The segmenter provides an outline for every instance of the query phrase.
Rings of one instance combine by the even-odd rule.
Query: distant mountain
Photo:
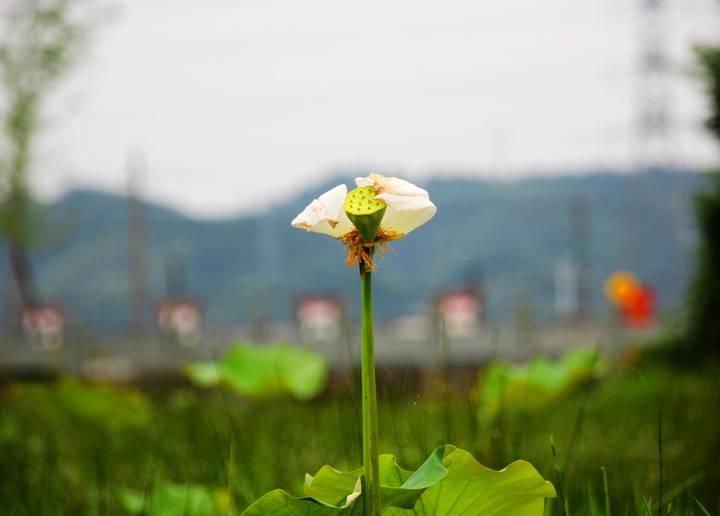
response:
[[[445,288],[483,277],[491,318],[508,318],[519,303],[532,306],[539,317],[552,314],[554,299],[554,273],[557,263],[572,254],[569,208],[574,199],[584,199],[590,210],[590,247],[582,251],[592,266],[594,309],[599,312],[607,309],[601,287],[608,273],[621,267],[630,269],[656,287],[663,308],[676,308],[682,301],[691,268],[696,238],[690,206],[691,193],[703,187],[706,178],[700,174],[681,172],[626,175],[601,172],[583,175],[498,182],[463,179],[435,179],[425,185],[438,207],[438,215],[423,229],[396,243],[380,265],[376,280],[376,310],[384,316],[427,311],[431,297]],[[149,245],[148,252],[150,291],[155,302],[165,294],[166,263],[183,262],[187,280],[186,293],[202,299],[209,322],[229,324],[245,322],[254,317],[289,318],[294,298],[301,293],[327,291],[343,297],[352,308],[357,307],[358,285],[356,272],[343,265],[343,246],[329,238],[292,229],[288,222],[314,197],[341,180],[350,185],[351,177],[342,177],[335,181],[318,185],[259,216],[207,221],[193,220],[173,210],[147,204]],[[120,325],[129,319],[127,199],[93,191],[73,191],[44,209],[44,242],[32,251],[44,298],[63,305],[73,321],[99,326]]]

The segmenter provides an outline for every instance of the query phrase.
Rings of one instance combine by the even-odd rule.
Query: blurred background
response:
[[[565,0],[340,2],[328,0],[165,1],[7,0],[0,3],[0,197],[0,374],[10,415],[0,427],[0,443],[15,443],[31,433],[51,449],[38,418],[17,386],[69,377],[137,388],[168,402],[165,425],[194,419],[203,400],[189,385],[200,382],[184,365],[219,360],[239,340],[263,347],[284,341],[325,359],[328,377],[316,422],[356,408],[352,396],[359,350],[359,284],[338,241],[290,228],[290,220],[323,191],[372,172],[405,178],[427,189],[439,212],[429,224],[393,246],[376,273],[377,356],[384,399],[396,411],[402,400],[424,399],[437,428],[418,441],[394,436],[408,462],[416,461],[438,434],[459,441],[494,467],[521,455],[561,471],[517,436],[534,429],[546,441],[549,433],[567,433],[570,450],[579,440],[577,426],[592,410],[576,399],[552,432],[533,419],[484,434],[472,425],[486,365],[560,356],[578,347],[591,346],[619,370],[636,367],[640,356],[656,353],[679,363],[718,355],[718,181],[708,172],[718,167],[718,59],[711,47],[720,43],[720,5],[712,0]],[[663,503],[662,459],[657,470],[656,415],[660,394],[649,389],[647,418],[627,427],[628,434],[647,427],[652,436],[636,478],[645,478],[657,507]],[[114,513],[111,465],[89,457],[89,464],[110,469],[93,494],[64,501],[80,513]],[[720,443],[715,423],[704,427],[705,442],[688,428],[677,429],[676,458],[711,455]],[[696,410],[701,422],[718,400],[717,370],[677,374],[693,384],[674,393],[706,393]],[[309,471],[334,457],[352,466],[360,451],[352,440],[331,453],[308,451],[294,466]],[[287,477],[245,472],[258,481],[229,487],[238,508]],[[711,494],[708,466],[691,463],[674,478],[677,496],[697,484]],[[211,483],[218,478],[210,457],[206,470],[187,472],[158,450],[174,481]],[[21,483],[50,489],[59,508],[63,488],[38,472]],[[10,465],[48,464],[27,439],[27,455],[13,453]],[[621,477],[616,491],[640,502],[648,491]],[[688,399],[676,397],[666,421],[687,416]],[[643,369],[641,383],[611,392],[642,392],[655,378]],[[44,513],[43,502],[30,499],[13,513]],[[251,406],[273,423],[271,405]],[[467,402],[450,417],[437,408]],[[577,504],[591,506],[582,481]],[[191,430],[177,444],[190,454]],[[600,467],[595,443],[587,463]],[[238,426],[251,409],[241,403]],[[108,463],[123,460],[122,445]],[[137,479],[129,465],[121,479]]]
[[[103,350],[128,362],[131,351],[167,353],[174,369],[179,350],[158,338],[180,324],[205,351],[244,335],[256,341],[320,339],[333,356],[346,351],[334,341],[353,335],[359,306],[354,273],[342,263],[342,245],[289,228],[290,219],[327,188],[373,171],[404,177],[427,188],[440,211],[420,236],[397,243],[381,268],[376,307],[389,340],[403,340],[409,347],[391,360],[426,360],[439,318],[468,318],[457,331],[468,337],[467,355],[478,361],[493,352],[524,356],[546,345],[623,341],[622,324],[602,288],[612,271],[630,270],[653,294],[643,331],[674,321],[683,302],[697,242],[689,197],[708,182],[701,173],[718,163],[717,147],[703,127],[709,108],[694,48],[714,41],[720,22],[719,10],[713,1],[557,1],[546,4],[520,0],[487,6],[465,1],[439,8],[433,1],[350,6],[322,0],[299,6],[290,2],[124,2],[117,4],[60,1],[64,18],[40,25],[28,19],[46,2],[5,5],[4,170],[11,241],[0,278],[4,340],[12,349],[3,363],[34,369],[47,355],[20,356],[43,344],[27,345],[36,316],[22,308],[41,307],[67,345],[79,352],[67,366],[77,368],[82,354]],[[25,200],[13,207],[13,180]],[[402,349],[389,342],[380,355]],[[148,366],[141,357],[131,368]]]

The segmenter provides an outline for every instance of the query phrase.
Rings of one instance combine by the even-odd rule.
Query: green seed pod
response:
[[[386,209],[386,205],[384,201],[376,199],[374,190],[372,186],[364,186],[356,188],[348,193],[344,205],[344,209],[348,217],[366,242],[371,242],[375,240],[378,231]]]

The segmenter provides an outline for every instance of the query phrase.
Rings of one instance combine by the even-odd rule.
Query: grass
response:
[[[7,387],[0,396],[0,512],[13,515],[94,514],[124,514],[119,497],[120,487],[147,493],[160,481],[224,487],[239,511],[263,493],[279,486],[300,494],[305,472],[314,472],[326,463],[342,468],[356,468],[361,464],[360,411],[356,390],[346,386],[309,403],[287,400],[262,403],[247,402],[221,390],[200,391],[187,387],[147,387],[140,393],[107,389],[89,402],[77,400],[83,386],[55,388],[23,386]],[[471,390],[415,386],[406,373],[380,385],[380,452],[396,454],[402,465],[415,468],[435,447],[447,441],[472,452],[483,464],[497,469],[520,457],[531,462],[544,477],[554,482],[560,496],[547,507],[547,515],[719,514],[720,502],[716,481],[720,476],[720,382],[716,367],[686,372],[656,365],[624,370],[539,414],[517,414],[506,409],[493,424],[478,424]]]

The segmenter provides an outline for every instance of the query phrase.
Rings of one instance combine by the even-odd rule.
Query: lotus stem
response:
[[[372,298],[372,272],[366,269],[361,261],[360,267],[362,299],[362,323],[361,330],[362,352],[362,419],[363,459],[366,492],[365,499],[365,516],[380,516],[381,507],[380,501],[378,437],[377,403],[374,350],[373,319]]]

